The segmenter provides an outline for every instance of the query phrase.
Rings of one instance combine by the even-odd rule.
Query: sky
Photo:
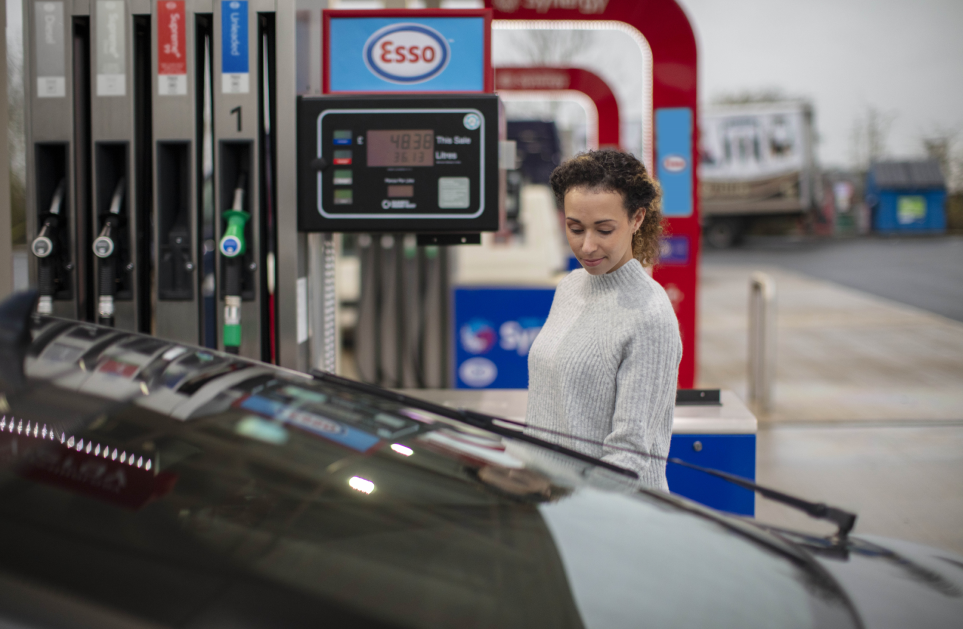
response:
[[[779,89],[790,95],[808,98],[814,104],[819,142],[817,151],[824,166],[847,166],[852,159],[852,127],[873,106],[892,119],[886,148],[892,157],[913,157],[923,155],[921,138],[945,132],[956,133],[956,152],[963,146],[963,0],[680,0],[696,30],[699,45],[701,102],[708,102],[720,95],[748,90]]]

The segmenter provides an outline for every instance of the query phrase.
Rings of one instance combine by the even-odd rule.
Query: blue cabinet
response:
[[[697,465],[755,480],[756,454],[756,434],[672,434],[669,456]],[[715,509],[742,515],[754,516],[755,501],[753,492],[702,472],[669,463],[666,470],[670,491]]]

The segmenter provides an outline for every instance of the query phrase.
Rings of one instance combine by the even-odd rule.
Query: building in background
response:
[[[881,233],[915,232],[942,233],[946,231],[946,205],[947,193],[945,180],[938,161],[934,160],[916,161],[893,161],[877,162],[871,165],[867,178],[866,189],[866,198],[872,214],[872,228]]]

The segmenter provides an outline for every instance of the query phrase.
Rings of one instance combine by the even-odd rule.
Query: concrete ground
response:
[[[697,350],[698,386],[729,388],[746,400],[749,277],[753,271],[765,271],[775,280],[777,342],[772,410],[759,418],[771,421],[936,420],[963,420],[963,323],[939,315],[770,265],[748,266],[703,264],[700,274],[699,331]]]
[[[773,408],[760,415],[757,449],[757,481],[809,499],[826,502],[858,512],[857,532],[903,538],[963,553],[963,323],[893,299],[904,298],[953,316],[953,301],[963,302],[963,288],[955,283],[903,287],[899,284],[926,275],[921,265],[935,264],[933,257],[911,255],[927,242],[916,240],[901,247],[899,242],[831,244],[836,259],[872,257],[877,266],[855,263],[840,278],[875,294],[797,272],[802,269],[825,277],[832,269],[819,259],[830,245],[786,252],[777,250],[711,253],[705,257],[700,276],[699,386],[730,388],[745,399],[749,275],[754,271],[768,272],[776,281],[777,343]],[[757,517],[764,522],[828,534],[833,528],[764,499],[757,499]],[[881,283],[874,275],[887,274],[886,261],[902,265],[902,279]],[[935,240],[933,246],[956,256],[957,242]],[[881,247],[890,248],[892,257],[877,254]],[[957,268],[939,271],[944,275],[958,273]]]

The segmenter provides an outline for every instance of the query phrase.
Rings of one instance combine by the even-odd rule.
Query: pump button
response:
[[[114,252],[114,244],[113,240],[107,237],[102,236],[95,239],[93,246],[93,253],[98,257],[103,259],[108,257]]]
[[[53,250],[53,243],[47,236],[39,236],[32,242],[31,247],[32,253],[39,258],[45,258],[51,254]]]

